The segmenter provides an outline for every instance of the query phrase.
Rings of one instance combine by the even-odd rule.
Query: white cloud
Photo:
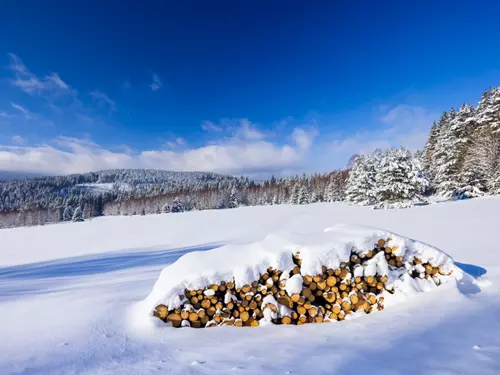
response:
[[[18,104],[14,103],[11,102],[11,107],[23,113],[26,119],[31,119],[31,116],[29,110],[28,110],[24,107]]]
[[[318,151],[314,155],[316,162],[320,169],[326,165],[331,169],[344,167],[351,156],[360,153],[370,153],[378,148],[383,149],[403,146],[414,152],[423,147],[428,136],[428,133],[433,121],[437,119],[439,115],[420,106],[413,106],[405,104],[401,104],[392,107],[385,105],[379,108],[381,112],[376,119],[379,124],[373,124],[369,129],[357,132],[349,135],[337,136],[336,139],[318,147]]]
[[[385,114],[384,112],[379,120],[390,127],[384,129],[380,135],[391,141],[391,144],[398,146],[402,145],[413,151],[423,147],[428,136],[429,130],[433,122],[438,119],[439,115],[438,113],[430,111],[423,107],[419,106],[414,106],[406,104],[400,104],[391,108],[387,106]]]
[[[9,118],[13,116],[11,115],[6,112],[2,111],[1,113],[0,111],[0,118]]]
[[[24,114],[26,115],[28,114],[28,110],[22,106],[18,104],[14,103],[11,102],[11,106],[15,109],[20,111]]]
[[[171,141],[167,141],[165,144],[166,147],[171,149],[181,147],[185,147],[187,143],[184,138],[180,137],[177,137],[175,140]]]
[[[36,172],[46,174],[66,174],[113,168],[151,168],[180,171],[208,171],[215,172],[253,175],[269,173],[278,173],[296,167],[301,163],[303,156],[302,151],[292,145],[285,144],[281,145],[261,140],[246,141],[240,140],[221,141],[217,144],[203,146],[196,148],[185,148],[186,143],[184,139],[179,137],[174,141],[176,148],[169,150],[147,150],[135,152],[123,148],[119,151],[114,151],[103,147],[87,139],[79,139],[64,137],[59,137],[51,142],[37,146],[18,145],[14,146],[0,146],[0,170],[24,172]]]
[[[152,83],[148,86],[150,87],[152,91],[156,91],[163,87],[161,80],[158,74],[152,72]]]
[[[99,107],[107,108],[111,111],[117,110],[116,109],[116,102],[110,98],[109,97],[108,95],[103,92],[99,90],[94,90],[89,93],[89,94]]]
[[[11,80],[12,84],[20,89],[24,92],[31,95],[37,94],[41,94],[49,92],[56,93],[73,93],[68,84],[63,81],[57,73],[52,73],[43,77],[39,77],[30,71],[19,57],[13,53],[9,53],[9,55],[11,62],[9,66],[14,75],[14,79]]]
[[[10,58],[11,61],[9,67],[12,71],[16,72],[21,74],[28,73],[28,69],[27,68],[22,61],[18,56],[12,53],[7,53],[7,54]]]
[[[236,132],[236,137],[239,137],[246,140],[260,140],[265,138],[268,137],[253,124],[247,119],[242,119],[240,120],[239,121],[239,127]]]
[[[12,143],[14,144],[21,145],[25,143],[25,141],[21,136],[17,135],[12,137]]]
[[[302,128],[295,128],[291,134],[291,138],[300,150],[306,151],[310,148],[318,134],[317,130],[313,128],[307,130]]]
[[[202,131],[203,130],[207,132],[222,132],[224,129],[220,126],[210,121],[203,121],[201,124]]]
[[[438,115],[423,108],[404,105],[391,107],[387,106],[368,130],[340,136],[332,141],[333,134],[323,132],[319,138],[319,126],[303,125],[276,130],[264,131],[247,119],[223,119],[217,124],[207,121],[201,124],[203,129],[217,136],[201,146],[193,147],[182,137],[173,138],[164,144],[164,148],[134,151],[127,146],[110,149],[99,145],[87,139],[80,139],[60,137],[45,144],[32,146],[12,140],[14,145],[0,146],[0,170],[24,172],[35,172],[47,174],[63,174],[113,168],[153,168],[180,171],[209,171],[262,177],[271,174],[281,175],[306,171],[327,171],[345,166],[348,160],[353,154],[370,152],[376,148],[384,148],[402,145],[414,150],[422,147],[432,122]],[[99,95],[98,99],[108,102]],[[13,107],[24,113],[20,108]]]
[[[51,75],[46,77],[47,80],[52,82],[58,87],[63,90],[69,90],[69,86],[61,79],[57,73],[52,73]]]
[[[225,118],[220,120],[219,125],[210,121],[204,121],[201,123],[201,127],[205,132],[218,133],[225,132],[232,138],[242,140],[261,140],[269,137],[270,135],[259,129],[257,125],[245,118],[241,119],[235,119]]]
[[[144,151],[138,155],[138,159],[142,165],[145,165],[151,168],[163,168],[173,170],[196,171],[208,171],[225,173],[246,174],[265,173],[267,172],[278,171],[296,164],[300,161],[300,156],[296,150],[289,145],[277,146],[268,142],[260,141],[258,142],[248,143],[212,145],[202,147],[195,149],[189,149],[181,152],[165,151]]]

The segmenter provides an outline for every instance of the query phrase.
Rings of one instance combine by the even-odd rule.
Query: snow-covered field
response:
[[[500,197],[491,197],[467,201],[442,203],[402,210],[375,210],[338,204],[316,204],[304,206],[274,206],[129,217],[105,217],[86,222],[0,230],[0,374],[147,374],[156,373],[191,374],[260,373],[281,374],[499,374],[500,369],[500,242],[497,235],[500,227]],[[260,241],[272,232],[312,233],[338,223],[353,223],[383,228],[433,245],[450,254],[461,268],[475,277],[475,282],[462,282],[456,287],[449,283],[431,292],[419,294],[407,302],[355,320],[331,324],[311,324],[300,326],[267,326],[255,328],[176,329],[165,327],[146,330],[138,329],[132,307],[148,296],[162,269],[186,253],[211,249],[224,245]]]

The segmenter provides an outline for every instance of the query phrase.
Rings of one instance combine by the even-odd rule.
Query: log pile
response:
[[[366,268],[374,257],[384,257],[390,271],[402,273],[408,272],[411,277],[432,280],[437,285],[441,284],[439,275],[446,275],[441,269],[414,257],[410,260],[406,260],[396,254],[397,247],[388,246],[389,239],[380,239],[371,250],[360,254],[353,251],[348,262],[341,263],[339,268],[333,269],[323,266],[320,274],[304,276],[301,272],[301,260],[299,252],[293,256],[295,267],[284,275],[282,270],[270,268],[252,283],[237,287],[233,281],[210,285],[198,290],[185,290],[184,295],[179,296],[182,302],[181,306],[172,309],[162,304],[155,307],[154,316],[175,327],[189,327],[198,328],[223,326],[254,327],[264,322],[301,325],[307,323],[341,321],[353,313],[370,313],[384,308],[383,291],[394,293],[393,283],[389,281],[388,275],[377,272],[367,275]],[[292,282],[296,286],[290,288]]]

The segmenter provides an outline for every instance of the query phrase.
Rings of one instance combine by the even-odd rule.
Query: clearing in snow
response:
[[[500,303],[500,257],[497,234],[500,197],[486,197],[467,201],[442,203],[402,210],[376,210],[339,204],[315,204],[304,206],[270,206],[131,217],[105,217],[84,222],[0,230],[0,374],[193,374],[260,373],[333,374],[356,372],[362,374],[500,374]],[[205,263],[210,250],[224,252],[229,265],[242,252],[273,242],[310,246],[334,235],[322,229],[336,227],[340,222],[382,228],[436,247],[452,257],[464,276],[458,280],[452,279],[427,293],[419,293],[380,312],[337,324],[307,324],[300,327],[286,325],[249,328],[219,327],[215,329],[173,329],[158,319],[136,314],[140,307],[147,305],[149,313],[169,290],[165,289],[149,303],[144,302],[165,267],[175,269],[175,262],[185,255]],[[287,286],[291,294],[301,288],[297,279]]]

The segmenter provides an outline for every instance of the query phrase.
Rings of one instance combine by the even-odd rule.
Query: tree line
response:
[[[415,153],[402,148],[375,151],[367,155],[356,155],[351,158],[348,168],[331,172],[255,181],[246,178],[199,172],[172,172],[156,170],[133,170],[121,169],[53,177],[43,177],[0,182],[0,228],[81,220],[102,215],[140,215],[199,210],[232,208],[246,206],[345,201],[352,204],[371,205],[381,208],[404,207],[426,202],[432,194],[448,199],[461,199],[500,193],[500,87],[486,89],[477,106],[463,104],[459,109],[446,112],[432,126],[424,149]]]

